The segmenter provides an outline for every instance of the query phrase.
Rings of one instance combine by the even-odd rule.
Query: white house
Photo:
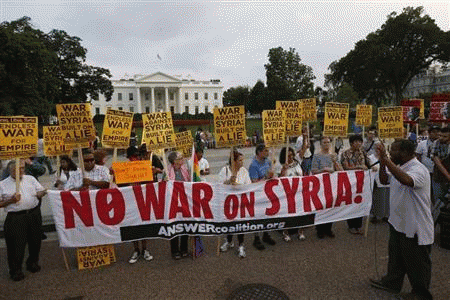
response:
[[[428,69],[418,75],[414,76],[408,84],[404,91],[403,96],[408,97],[417,97],[421,94],[428,93],[442,93],[450,91],[450,70],[447,66],[433,65]]]
[[[223,89],[220,80],[200,81],[189,79],[183,79],[179,76],[172,76],[159,72],[149,75],[134,75],[133,78],[127,79],[113,80],[114,93],[111,100],[107,102],[104,95],[100,95],[98,100],[91,100],[94,115],[99,114],[105,114],[108,107],[115,109],[139,113],[145,113],[163,111],[169,111],[180,114],[185,112],[192,114],[212,112],[215,106],[222,108]]]

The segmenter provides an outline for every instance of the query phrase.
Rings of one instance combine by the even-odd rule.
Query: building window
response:
[[[118,101],[121,101],[122,99],[122,93],[118,93]]]
[[[174,106],[170,106],[170,110],[172,115],[175,113]]]
[[[118,107],[118,110],[123,110],[123,108],[122,107]]]
[[[208,100],[208,93],[204,93],[204,99],[207,100]]]
[[[199,107],[197,106],[195,106],[195,114],[199,114]]]
[[[150,111],[150,107],[146,106],[148,107],[145,107],[146,114],[147,113],[151,112]]]
[[[205,106],[205,114],[209,112],[208,110],[208,106]]]
[[[146,101],[150,100],[150,97],[148,93],[145,93],[145,100],[148,100]]]
[[[132,112],[134,112],[134,107],[129,107],[129,111]]]
[[[214,99],[217,100],[218,98],[218,93],[214,93]]]
[[[189,106],[185,106],[185,113],[189,113]]]
[[[198,93],[195,93],[194,95],[194,99],[197,100],[198,100]]]
[[[132,101],[133,99],[133,93],[129,93],[129,100]]]
[[[100,114],[100,109],[101,108],[97,107],[95,109],[97,115]]]
[[[185,100],[189,100],[189,94],[187,93],[185,93]]]
[[[170,100],[174,100],[174,93],[169,93]]]

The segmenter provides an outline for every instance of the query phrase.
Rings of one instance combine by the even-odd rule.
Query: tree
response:
[[[269,59],[269,63],[265,65],[267,81],[267,87],[273,101],[280,100],[296,100],[300,98],[306,98],[314,96],[314,85],[312,81],[315,77],[312,72],[312,68],[301,63],[300,55],[295,50],[295,48],[289,48],[289,50],[285,50],[281,47],[270,49],[268,55]]]
[[[275,108],[273,104],[274,103],[270,101],[270,99],[267,88],[261,80],[258,80],[254,87],[251,89],[249,97],[249,101],[248,101],[246,110],[252,113],[260,113],[264,110],[270,109],[274,109]]]
[[[250,91],[248,86],[238,86],[236,87],[232,87],[225,91],[223,95],[223,105],[226,106],[235,106],[242,105],[246,106],[246,104],[248,100]]]
[[[423,15],[423,7],[406,7],[400,15],[394,12],[389,15],[386,22],[376,31],[370,34],[363,40],[357,42],[354,49],[338,61],[333,62],[329,67],[331,74],[326,74],[326,82],[337,88],[344,82],[350,84],[360,97],[367,98],[368,102],[378,105],[382,99],[394,100],[398,104],[402,97],[403,92],[409,82],[413,77],[429,67],[434,62],[445,62],[450,60],[450,32],[444,32],[436,25],[434,20],[427,15]]]
[[[114,90],[109,79],[111,75],[109,70],[87,65],[85,61],[87,50],[80,45],[81,39],[67,35],[64,31],[54,30],[47,34],[31,26],[29,17],[24,17],[18,20],[10,22],[4,22],[0,24],[0,115],[24,115],[47,116],[55,111],[54,103],[85,102],[88,96],[94,99],[98,98],[99,93],[105,94],[106,98],[110,99]]]
[[[359,99],[358,95],[354,90],[348,83],[344,82],[344,83],[340,85],[340,86],[336,92],[336,96],[334,101],[341,103],[349,103],[351,107],[355,108],[359,101]]]

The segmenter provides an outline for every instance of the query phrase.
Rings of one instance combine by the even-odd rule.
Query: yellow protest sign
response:
[[[317,116],[316,99],[314,98],[310,98],[308,99],[300,99],[299,101],[302,105],[302,121],[307,122],[313,121],[317,120]]]
[[[91,104],[87,103],[82,103],[78,104],[57,104],[56,107],[59,123],[65,144],[85,144],[92,140],[94,140],[96,135],[91,114]]]
[[[130,138],[132,126],[133,118],[133,113],[108,108],[105,117],[103,126],[102,137],[102,146],[106,147],[115,148],[128,148],[130,144]]]
[[[153,181],[152,166],[152,162],[149,160],[140,160],[142,161],[119,162],[114,162],[112,165],[113,170],[116,184],[132,183],[149,181]]]
[[[285,135],[285,129],[286,131],[285,122],[285,110],[263,110],[262,114],[263,130],[263,136],[266,147],[275,147],[283,144],[286,142]]]
[[[38,148],[37,144],[38,140],[38,124],[37,117],[22,117],[14,116],[12,117],[0,117],[0,159],[4,159],[21,158],[33,156],[37,155]]]
[[[378,108],[378,132],[380,138],[403,138],[403,110],[402,106],[398,106],[394,107],[382,107]]]
[[[324,131],[322,135],[327,136],[346,137],[348,132],[348,125],[349,107],[349,103],[344,103],[327,102],[325,105]]]
[[[66,155],[70,154],[71,150],[67,148],[63,141],[62,132],[60,126],[43,126],[43,136],[44,156],[51,156]]]
[[[302,127],[302,116],[301,118],[302,110],[302,106],[301,102],[297,101],[276,101],[276,110],[285,110],[285,124],[286,130],[285,132],[286,136],[297,136],[301,135]]]
[[[159,149],[173,148],[176,147],[176,137],[174,132],[173,123],[172,119],[171,112],[157,112],[153,113],[142,114],[143,125],[142,144],[146,143],[147,151],[151,151]]]
[[[228,107],[219,108],[215,107],[214,112],[215,136],[217,147],[228,147],[240,145],[245,145],[247,140],[245,122],[245,111],[244,106],[230,106]]]
[[[97,246],[78,248],[77,251],[78,270],[87,269],[96,268],[101,266],[108,265],[116,261],[114,246],[112,245],[104,245],[100,246]]]
[[[188,157],[192,156],[193,139],[191,131],[187,130],[182,132],[176,133],[176,149],[182,153],[184,157]]]
[[[356,119],[355,124],[358,126],[364,126],[368,127],[372,125],[372,112],[373,108],[372,105],[359,105],[359,103],[356,107]]]

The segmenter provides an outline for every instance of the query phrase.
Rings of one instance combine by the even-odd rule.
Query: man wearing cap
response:
[[[26,269],[33,273],[40,271],[41,267],[38,264],[41,244],[42,226],[42,218],[39,206],[39,202],[46,193],[46,191],[38,181],[32,176],[28,175],[24,175],[25,165],[24,161],[20,161],[19,174],[16,174],[16,164],[14,160],[9,166],[10,175],[5,179],[0,182],[0,207],[4,207],[7,214],[4,225],[4,231],[7,250],[7,255],[10,277],[15,281],[21,281],[25,278],[22,268],[26,245],[28,244],[29,255],[26,264]],[[16,180],[20,180],[19,193],[16,193]]]

